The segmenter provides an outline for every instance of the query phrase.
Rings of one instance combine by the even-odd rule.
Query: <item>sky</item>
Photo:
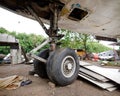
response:
[[[114,42],[102,41],[101,39],[100,43],[104,45],[113,49],[114,49],[118,50],[119,48],[119,46],[115,46],[109,45],[116,42]]]
[[[0,8],[0,27],[2,27],[10,31],[23,32],[28,34],[33,33],[37,35],[42,35],[46,37],[47,37],[46,33],[44,31],[37,21],[29,19],[24,17],[8,11],[4,9]]]
[[[48,37],[42,28],[37,21],[29,19],[24,17],[11,12],[4,9],[0,8],[0,27],[2,27],[6,29],[7,30],[11,31],[15,31],[19,33],[23,32],[27,34],[33,33],[37,35],[43,35],[44,37]],[[108,47],[115,48],[113,49],[117,49],[120,47],[116,46],[118,47],[113,46],[115,47],[108,45],[112,43],[113,42],[100,41],[100,43]]]

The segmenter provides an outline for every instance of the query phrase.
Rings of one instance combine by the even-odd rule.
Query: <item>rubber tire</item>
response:
[[[44,78],[48,78],[46,70],[46,64],[36,59],[33,60],[35,61],[33,61],[35,73],[39,75],[39,77]],[[49,55],[49,49],[46,49],[42,51],[37,55],[40,57],[45,58],[43,59],[48,59]]]
[[[75,80],[77,79],[79,71],[79,61],[77,55],[74,50],[67,48],[65,49],[60,49],[53,51],[50,55],[48,59],[46,69],[47,67],[47,73],[50,80],[54,83],[60,86],[65,86],[70,84]],[[72,56],[74,59],[76,63],[76,68],[74,73],[71,77],[67,78],[62,74],[61,70],[61,66],[62,60],[67,56]]]

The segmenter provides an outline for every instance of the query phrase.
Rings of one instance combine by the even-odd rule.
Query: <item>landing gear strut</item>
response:
[[[64,36],[58,34],[58,25],[59,9],[59,5],[56,3],[54,3],[50,5],[51,14],[50,15],[50,28],[48,29],[46,28],[41,20],[37,15],[32,8],[33,7],[27,7],[27,8],[29,11],[36,19],[43,28],[46,33],[49,37],[48,41],[44,42],[45,43],[41,45],[43,46],[38,46],[37,48],[32,50],[30,53],[34,52],[32,51],[37,51],[37,50],[45,45],[45,44],[50,43],[50,48],[43,51],[37,56],[31,55],[31,56],[35,58],[34,63],[35,72],[41,77],[49,77],[49,79],[53,82],[58,85],[64,86],[70,84],[77,78],[79,70],[79,61],[77,56],[74,50],[68,48],[62,49],[57,47],[57,43],[58,39],[62,38]]]

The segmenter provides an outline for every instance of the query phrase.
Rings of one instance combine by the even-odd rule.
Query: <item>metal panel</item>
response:
[[[91,0],[60,0],[64,4],[59,4],[62,5],[60,9],[63,7],[63,9],[59,12],[61,13],[60,15],[58,24],[60,28],[64,29],[68,29],[74,32],[84,33],[89,34],[100,36],[115,38],[120,38],[120,17],[120,0],[92,0],[92,3]],[[0,2],[0,6],[7,9],[7,10],[11,10],[11,11],[29,18],[35,19],[28,11],[24,5],[28,4],[28,5],[32,4],[33,8],[36,12],[39,17],[44,18],[44,23],[48,23],[48,19],[50,19],[51,6],[50,8],[49,5],[51,4],[49,4],[51,0],[44,0],[46,1],[42,0],[42,4],[40,0],[22,0],[26,2],[22,2],[17,0],[1,0]],[[68,18],[69,14],[76,8],[83,9],[88,12],[88,15],[86,17],[79,21],[72,20]],[[76,14],[76,18],[78,15],[80,16],[81,14]],[[59,0],[52,0],[53,1],[59,1]],[[43,2],[47,1],[47,4]],[[63,5],[65,4],[65,6]]]
[[[118,84],[120,84],[120,74],[119,69],[105,68],[100,67],[92,65],[93,66],[84,66],[85,68],[89,68],[88,69],[100,74],[113,81],[117,83]]]
[[[86,62],[80,61],[79,65],[82,66],[90,66],[91,64]]]
[[[90,69],[88,69],[81,67],[80,70],[81,71],[86,74],[98,80],[98,81],[105,82],[110,80],[106,78],[105,77],[94,72],[89,70]]]
[[[79,74],[80,74],[94,81],[97,81],[97,79],[92,77],[91,76],[84,73],[80,71]]]
[[[79,76],[91,82],[100,87],[104,89],[111,88],[115,86],[116,85],[108,82],[103,82],[105,83],[101,82],[95,81],[91,79],[89,79],[89,78],[84,76],[80,74],[79,75]]]
[[[117,89],[117,87],[113,87],[111,88],[107,88],[108,91],[113,91]]]

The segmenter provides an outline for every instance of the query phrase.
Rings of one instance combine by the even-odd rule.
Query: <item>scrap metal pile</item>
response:
[[[103,89],[105,89],[109,91],[113,91],[117,89],[118,86],[120,86],[120,73],[119,69],[107,68],[105,68],[97,66],[87,63],[81,61],[80,63],[80,67],[79,76],[87,80]]]

